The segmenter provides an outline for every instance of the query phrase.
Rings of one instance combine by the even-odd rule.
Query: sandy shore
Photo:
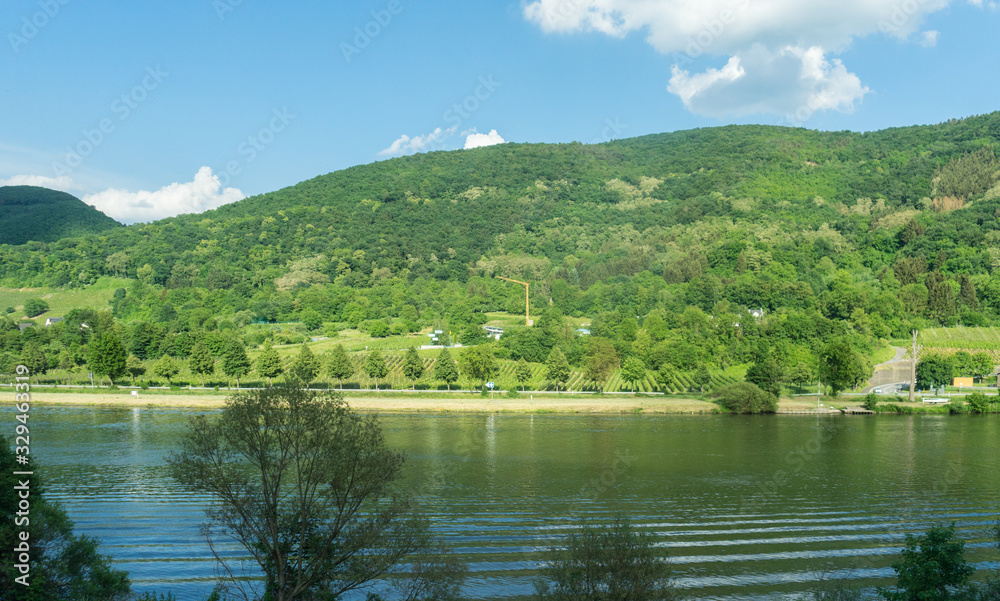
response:
[[[348,394],[345,399],[355,409],[391,412],[422,412],[431,413],[456,412],[584,413],[651,413],[655,414],[676,413],[712,413],[716,407],[713,403],[692,399],[620,396],[571,398],[537,395],[533,399],[528,396],[516,399],[497,397],[493,400],[478,397],[460,398],[434,398],[395,396],[381,398],[368,396],[352,397]],[[31,393],[35,406],[50,404],[57,405],[96,405],[130,407],[167,407],[216,408],[224,406],[226,394],[182,393],[151,393],[140,391],[136,397],[129,391],[111,391],[72,393],[37,389]]]

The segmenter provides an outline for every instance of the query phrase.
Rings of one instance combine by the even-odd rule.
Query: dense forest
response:
[[[94,234],[122,225],[70,194],[34,186],[0,186],[0,244],[20,245],[29,241],[54,242],[63,238]]]
[[[558,347],[573,365],[582,365],[605,341],[613,346],[616,365],[635,359],[651,370],[772,363],[811,382],[832,342],[851,350],[864,374],[866,356],[885,339],[906,337],[911,329],[940,325],[994,326],[1000,316],[1000,112],[941,124],[856,133],[755,126],[731,126],[661,134],[594,145],[507,144],[471,150],[420,154],[347,169],[207,212],[53,241],[0,246],[0,286],[87,287],[104,275],[128,279],[103,315],[73,316],[96,326],[87,332],[70,326],[21,334],[13,321],[0,319],[0,350],[9,362],[20,356],[29,340],[49,354],[51,362],[84,363],[90,338],[112,329],[136,358],[187,357],[200,340],[221,353],[227,336],[253,347],[268,341],[267,331],[242,327],[251,323],[302,322],[328,335],[355,327],[379,337],[437,327],[477,343],[486,311],[524,312],[524,290],[493,276],[531,282],[532,315],[546,316],[540,327],[506,332],[496,351],[505,358],[542,362]],[[563,324],[563,317],[581,317],[591,324],[588,338]]]

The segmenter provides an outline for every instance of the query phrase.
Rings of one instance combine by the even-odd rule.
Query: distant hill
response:
[[[95,233],[122,226],[119,223],[70,194],[45,188],[32,186],[0,186],[0,244],[18,245],[30,241],[52,242],[63,238]]]

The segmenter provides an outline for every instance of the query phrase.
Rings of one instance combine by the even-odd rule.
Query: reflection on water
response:
[[[604,523],[622,511],[654,536],[669,554],[678,584],[702,599],[797,598],[825,574],[847,574],[871,584],[885,583],[905,533],[923,531],[936,522],[954,522],[968,544],[969,558],[987,568],[994,557],[985,535],[1000,506],[1000,419],[965,416],[848,417],[618,416],[474,415],[383,415],[388,442],[409,454],[405,486],[418,495],[437,532],[456,547],[473,570],[467,592],[471,599],[516,599],[532,593],[534,572],[545,549],[583,522]],[[198,530],[208,498],[181,491],[167,475],[164,462],[194,411],[177,409],[37,407],[33,411],[33,450],[42,462],[50,496],[60,501],[77,524],[77,531],[101,538],[103,551],[131,574],[137,590],[173,591],[180,601],[200,599],[211,589],[215,574],[214,560]]]

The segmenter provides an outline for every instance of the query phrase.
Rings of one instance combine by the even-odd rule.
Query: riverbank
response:
[[[436,395],[429,393],[415,395],[386,393],[364,393],[356,394],[346,391],[345,398],[351,407],[362,411],[439,413],[458,412],[476,413],[485,412],[539,413],[605,413],[610,414],[633,413],[670,414],[711,413],[717,409],[716,404],[696,399],[656,396],[615,395],[611,396],[538,394],[509,398],[497,394],[493,399],[476,395]],[[200,391],[189,393],[181,391],[160,392],[140,391],[134,396],[130,390],[109,390],[74,392],[37,389],[32,392],[33,405],[80,405],[141,407],[222,408],[229,393],[225,392]]]

